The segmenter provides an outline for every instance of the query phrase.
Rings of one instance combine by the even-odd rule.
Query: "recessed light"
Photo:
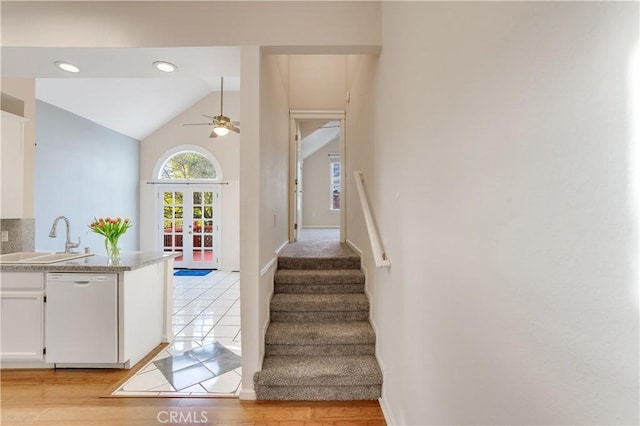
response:
[[[171,63],[164,61],[157,61],[153,63],[153,66],[159,70],[167,73],[174,72],[177,68],[177,66]]]
[[[72,64],[65,62],[61,61],[57,61],[53,63],[63,70],[68,72],[75,73],[79,72],[80,70],[78,67]]]

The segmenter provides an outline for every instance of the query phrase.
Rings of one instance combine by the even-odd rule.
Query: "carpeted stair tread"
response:
[[[329,322],[360,321],[366,321],[369,317],[369,312],[364,310],[359,311],[313,311],[303,312],[281,311],[271,311],[270,315],[272,322],[321,322],[325,323]]]
[[[258,386],[353,386],[380,385],[382,382],[382,375],[374,355],[356,355],[354,356],[273,356],[265,357],[262,371],[257,372],[254,377],[254,383]]]
[[[369,303],[366,295],[361,293],[347,294],[315,294],[279,293],[274,295],[271,301],[271,311],[302,312],[332,312],[355,311],[369,311]]]
[[[277,270],[274,279],[274,284],[364,284],[365,280],[364,274],[359,269],[329,270],[300,270],[291,269],[287,270]]]
[[[255,385],[256,396],[258,400],[300,401],[342,401],[365,400],[378,400],[381,396],[381,385],[349,386],[277,386]],[[347,424],[353,424],[352,422]]]
[[[348,269],[353,269],[360,270],[360,257],[350,248],[345,243],[331,242],[298,242],[294,243],[290,243],[283,248],[278,257],[278,270],[296,269],[300,270],[304,269],[315,270]]]
[[[361,284],[274,284],[274,293],[303,293],[326,294],[364,293],[365,287],[365,283]]]
[[[332,258],[310,258],[288,257],[278,256],[278,269],[313,269],[318,270],[341,269],[360,269],[360,259],[356,257]]]
[[[368,321],[359,321],[357,322],[331,323],[307,323],[275,322],[270,324],[266,332],[265,343],[273,345],[322,345],[375,344],[375,334],[371,326]]]
[[[317,241],[310,241],[308,242],[296,242],[287,244],[281,251],[279,255],[283,257],[302,258],[322,258],[345,257],[352,257],[359,258],[357,254],[346,244],[337,242]]]
[[[319,345],[315,344],[311,345],[292,345],[270,344],[265,344],[265,356],[327,356],[350,355],[371,355],[375,354],[375,344],[341,344]]]

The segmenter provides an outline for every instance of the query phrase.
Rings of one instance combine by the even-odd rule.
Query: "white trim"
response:
[[[256,400],[257,398],[256,393],[254,389],[242,389],[239,393],[239,399],[242,400]]]
[[[350,246],[353,250],[357,252],[357,253],[360,257],[362,260],[363,255],[363,251],[354,243],[350,240],[346,239],[346,244]],[[362,261],[361,264],[362,266]]]
[[[270,261],[261,269],[260,274],[260,276],[261,278],[265,276],[269,270],[273,267],[277,260],[277,256],[275,256],[270,259]]]
[[[154,166],[152,177],[148,180],[152,182],[163,181],[159,176],[160,171],[168,159],[178,153],[185,151],[198,153],[206,157],[213,165],[216,172],[216,178],[209,180],[198,179],[192,180],[185,180],[185,182],[219,183],[223,181],[223,169],[215,156],[209,150],[197,145],[190,145],[186,144],[171,148],[159,157]]]
[[[0,110],[2,118],[6,118],[22,122],[23,124],[31,120],[22,116],[18,115],[2,110]]]
[[[340,227],[322,226],[305,226],[300,229],[340,229]],[[337,213],[339,211],[334,211],[334,213]]]
[[[280,253],[289,242],[290,241],[284,241],[278,249],[276,249],[275,254],[277,255],[281,254]]]
[[[295,119],[329,119],[336,118],[334,119],[344,120],[346,115],[344,110],[290,110],[290,118]]]
[[[384,416],[386,424],[389,425],[395,425],[399,424],[399,423],[395,421],[395,417],[390,407],[387,403],[386,400],[383,395],[382,397],[378,399],[379,404]],[[384,381],[383,384],[384,386]]]

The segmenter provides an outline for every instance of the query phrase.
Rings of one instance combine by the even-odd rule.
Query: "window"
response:
[[[330,211],[339,211],[341,207],[341,169],[340,154],[330,154],[330,200]]]
[[[210,160],[200,153],[192,151],[180,151],[167,159],[160,170],[158,179],[176,179],[180,180],[197,179],[216,179],[217,176],[215,167]]]

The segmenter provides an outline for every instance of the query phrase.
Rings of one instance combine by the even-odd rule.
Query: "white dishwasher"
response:
[[[62,364],[77,364],[116,363],[118,359],[118,305],[117,274],[71,273],[48,273],[46,277],[45,332],[46,362]]]

